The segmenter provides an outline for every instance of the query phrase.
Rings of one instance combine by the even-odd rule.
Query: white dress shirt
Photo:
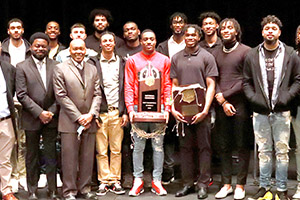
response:
[[[42,59],[44,60],[40,60],[36,59],[33,55],[32,57],[33,59],[39,72],[44,85],[47,90],[46,79],[46,58]]]

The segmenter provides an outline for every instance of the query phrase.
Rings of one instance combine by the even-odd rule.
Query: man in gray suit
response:
[[[36,195],[39,177],[39,146],[40,136],[42,135],[45,148],[44,152],[49,195],[51,199],[58,199],[56,188],[56,151],[55,144],[57,136],[57,120],[58,108],[55,99],[52,80],[54,66],[58,63],[47,58],[48,52],[49,39],[47,35],[41,32],[34,33],[30,39],[32,56],[17,65],[16,70],[16,91],[19,102],[23,105],[23,111],[21,119],[23,127],[25,131],[26,139],[26,146],[27,150],[26,157],[27,184],[29,195],[29,199],[38,199]]]
[[[90,185],[92,174],[94,157],[95,139],[95,135],[97,128],[94,118],[98,117],[101,101],[101,93],[99,84],[99,80],[96,67],[94,65],[84,62],[84,58],[86,51],[84,40],[76,39],[70,43],[70,52],[71,58],[55,67],[53,80],[55,93],[57,101],[61,107],[59,118],[58,129],[61,133],[62,153],[63,191],[63,197],[68,200],[76,199],[75,196],[79,193],[86,199],[97,199],[95,195],[90,192],[91,190]]]

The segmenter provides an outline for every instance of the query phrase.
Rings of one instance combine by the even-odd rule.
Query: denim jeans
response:
[[[292,124],[295,136],[296,142],[296,149],[295,154],[297,170],[297,181],[300,182],[300,106],[298,106],[297,109],[297,113],[296,117],[293,117],[292,120]]]
[[[150,138],[151,140],[153,152],[153,169],[152,176],[154,181],[161,181],[162,174],[163,170],[164,155],[163,144],[164,136],[165,135],[161,134],[154,137],[155,138]],[[143,174],[144,168],[143,164],[144,156],[144,151],[146,143],[147,138],[138,137],[136,133],[134,131],[133,136],[134,141],[133,158],[133,166],[134,170],[133,175],[136,178],[143,178]],[[162,124],[156,123],[139,123],[138,127],[148,127],[151,132],[155,129],[156,129],[156,125],[160,126]],[[147,129],[142,129],[145,130]]]
[[[260,179],[260,186],[267,189],[271,187],[272,162],[272,158],[273,146],[274,145],[276,160],[276,172],[275,174],[277,190],[280,191],[287,191],[287,176],[289,160],[288,152],[289,152],[290,125],[290,111],[273,113],[268,115],[264,115],[256,113],[253,113],[253,123],[255,138],[255,140],[258,146],[259,157]]]

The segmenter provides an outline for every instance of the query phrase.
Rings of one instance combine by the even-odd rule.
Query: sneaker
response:
[[[220,199],[224,198],[233,193],[233,189],[231,185],[230,188],[228,188],[225,186],[224,186],[219,190],[220,191],[216,193],[215,197],[216,199]]]
[[[38,188],[45,188],[47,185],[47,179],[46,174],[41,174],[39,178],[38,184]]]
[[[296,192],[295,193],[292,198],[295,199],[300,199],[300,183],[298,183]]]
[[[101,183],[96,193],[97,196],[101,196],[105,195],[108,191],[108,185],[104,183]]]
[[[237,187],[234,192],[234,199],[236,200],[240,200],[245,198],[245,189],[243,189],[239,187]]]
[[[60,174],[57,174],[57,188],[63,187],[62,186],[63,184],[61,178],[60,179]]]
[[[125,190],[124,190],[119,182],[112,184],[112,187],[111,185],[110,191],[116,194],[120,195],[121,194],[125,194]]]
[[[262,199],[267,200],[271,200],[273,199],[273,195],[271,191],[270,193],[270,191],[265,189],[265,188],[262,187],[260,188],[259,189],[256,194],[255,194],[251,197],[248,198],[248,200],[257,200]]]
[[[129,196],[138,196],[142,193],[144,192],[144,187],[143,189],[144,183],[144,181],[140,178],[135,178],[134,181],[133,186],[129,192]]]
[[[284,191],[280,192],[282,191],[277,191],[275,196],[275,200],[290,200],[290,199],[287,194],[287,191]]]
[[[18,184],[18,180],[14,178],[11,178],[9,185],[12,187],[12,192],[14,193],[18,193],[18,187],[19,189]]]
[[[152,187],[151,192],[152,192],[158,195],[158,196],[162,196],[167,195],[167,191],[163,188],[161,181],[152,181]]]
[[[162,185],[167,185],[171,183],[175,180],[174,176],[171,177],[167,179],[162,179]]]
[[[28,191],[27,186],[27,179],[25,178],[20,178],[19,181],[19,187],[24,190],[27,191]]]

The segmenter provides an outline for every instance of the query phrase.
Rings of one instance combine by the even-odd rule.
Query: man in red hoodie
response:
[[[130,120],[132,123],[136,113],[138,102],[138,81],[144,78],[158,78],[160,75],[161,83],[161,103],[163,104],[162,109],[167,122],[168,121],[170,109],[168,102],[171,95],[170,66],[170,62],[169,58],[155,51],[156,39],[155,33],[151,30],[147,29],[141,33],[141,39],[142,51],[130,57],[127,62],[125,69],[125,86],[124,90],[125,94],[125,102],[129,115]],[[161,177],[163,169],[164,154],[163,147],[163,141],[166,125],[166,123],[158,123],[148,122],[146,123],[133,123],[131,133],[133,136],[134,142],[133,159],[134,173],[133,171],[134,181],[133,186],[129,193],[130,196],[137,196],[144,191],[143,188],[143,173],[144,169],[143,162],[143,154],[147,138],[152,138],[153,156],[154,167],[153,172],[152,191],[158,195],[166,195],[167,193],[161,184]]]

